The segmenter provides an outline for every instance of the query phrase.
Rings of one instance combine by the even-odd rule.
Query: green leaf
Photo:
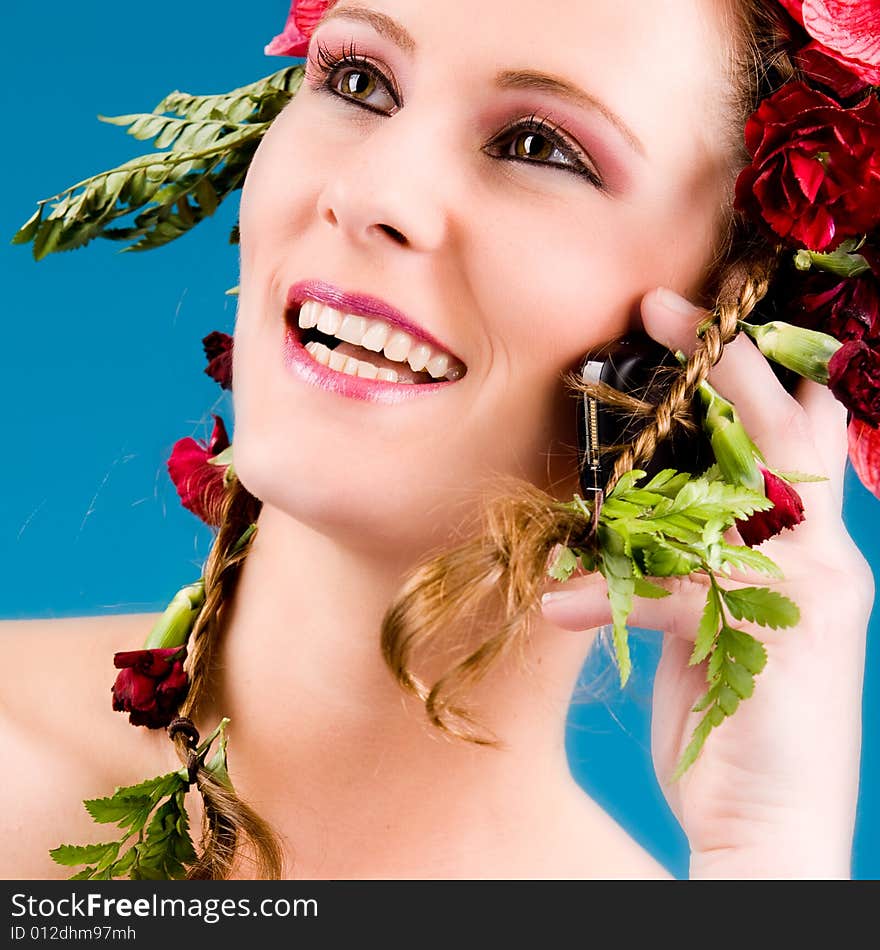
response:
[[[75,866],[83,864],[91,864],[95,862],[104,862],[109,855],[111,862],[115,859],[120,846],[119,841],[88,845],[62,845],[54,849],[50,850],[49,854],[56,863],[66,866]]]
[[[752,674],[745,666],[738,663],[733,660],[727,659],[723,665],[723,681],[743,699],[749,698],[753,694],[754,688],[754,678]]]
[[[705,660],[715,646],[721,618],[719,600],[717,591],[714,585],[709,588],[705,605],[698,628],[694,648],[689,660],[689,665],[693,666]]]
[[[39,225],[42,219],[43,206],[41,203],[35,212],[28,220],[16,233],[13,237],[11,243],[16,244],[23,244],[31,241],[36,233]]]
[[[743,619],[776,629],[795,626],[799,622],[800,614],[798,607],[789,599],[776,592],[764,587],[747,587],[738,589],[721,591],[725,604],[732,615],[738,619]]]
[[[606,580],[609,600],[611,605],[613,625],[613,641],[619,672],[621,689],[625,686],[631,672],[631,661],[628,642],[627,618],[631,612],[635,586],[631,559],[617,552],[622,546],[621,540],[615,532],[600,526],[600,536],[602,549],[599,564],[599,568]]]
[[[634,484],[646,475],[645,471],[638,469],[634,469],[625,473],[621,476],[608,496],[607,500],[616,499],[620,498],[633,488]]]
[[[726,685],[722,685],[719,690],[718,699],[718,706],[723,712],[725,716],[729,716],[733,715],[739,705],[740,699],[736,692]]]
[[[783,572],[771,559],[762,553],[749,547],[729,545],[723,542],[720,545],[720,554],[722,562],[727,564],[736,569],[745,570],[749,569],[772,577],[783,578]]]
[[[549,566],[548,565],[547,574],[556,581],[566,582],[577,567],[577,558],[571,549],[563,545],[559,545],[556,550]]]
[[[711,713],[707,713],[700,722],[695,729],[690,742],[678,763],[671,778],[671,782],[676,782],[690,767],[696,760],[707,738],[713,727],[711,720]],[[713,709],[718,708],[713,705]]]
[[[653,599],[660,599],[669,596],[671,592],[660,586],[644,579],[636,577],[634,581],[634,594],[639,597]]]
[[[126,826],[133,815],[137,815],[144,807],[149,807],[150,803],[149,797],[143,796],[126,797],[115,795],[109,798],[84,801],[87,811],[96,822],[103,823],[119,823],[120,828]]]
[[[643,549],[646,573],[657,577],[678,576],[689,575],[700,567],[700,560],[698,556],[689,552],[678,549],[662,542],[658,541],[652,545]]]
[[[792,484],[812,482],[819,482],[828,481],[827,477],[795,471],[778,471],[774,470],[774,473],[786,481]]]
[[[751,674],[756,675],[761,672],[766,664],[767,658],[766,649],[762,643],[749,633],[733,628],[725,628],[724,635],[724,645],[726,651],[748,670]]]

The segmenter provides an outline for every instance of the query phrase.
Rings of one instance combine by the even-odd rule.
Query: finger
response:
[[[720,361],[710,370],[708,380],[723,396],[735,404],[746,431],[765,455],[769,466],[784,471],[799,471],[831,478],[831,474],[816,444],[812,419],[798,400],[786,391],[773,372],[767,360],[753,342],[745,334],[741,334],[726,345]],[[698,343],[693,327],[708,314],[680,298],[673,300],[675,306],[670,305],[669,291],[659,288],[646,294],[642,301],[642,315],[645,328],[650,335],[671,349],[681,349],[690,355]],[[839,506],[830,485],[824,483],[806,483],[798,489],[804,501],[806,517],[810,525],[805,531],[822,530],[832,521],[839,520]]]
[[[643,629],[663,631],[674,637],[693,642],[696,637],[698,623],[706,604],[709,582],[706,576],[697,574],[684,577],[652,578],[652,582],[669,591],[669,596],[657,599],[636,597],[626,625]],[[563,629],[578,632],[596,628],[612,622],[611,608],[607,596],[607,586],[603,576],[596,573],[584,577],[573,579],[556,589],[548,591],[542,599],[541,609],[543,617],[551,623]],[[755,574],[748,584],[737,580],[725,580],[724,587],[730,589],[755,584],[772,587],[774,580]],[[771,640],[777,631],[767,631],[761,638]]]
[[[822,464],[829,477],[839,512],[842,508],[845,469],[848,455],[847,410],[836,398],[828,388],[813,381],[804,379],[798,386],[797,397],[810,421],[811,427],[814,433],[816,446],[822,457]]]

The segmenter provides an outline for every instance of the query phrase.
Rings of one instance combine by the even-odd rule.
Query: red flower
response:
[[[877,497],[880,498],[880,427],[872,427],[855,417],[850,422],[848,429],[849,457],[855,471],[864,486]]]
[[[112,688],[112,708],[117,711],[130,712],[129,721],[134,725],[142,725],[151,728],[162,728],[168,725],[176,715],[176,710],[186,694],[188,687],[188,678],[183,666],[186,655],[186,646],[166,648],[148,649],[115,653],[114,666],[121,670]]]
[[[232,369],[233,337],[219,331],[214,331],[202,339],[204,351],[209,364],[204,372],[217,382],[223,389],[232,390]]]
[[[846,237],[861,235],[880,224],[880,103],[872,93],[854,108],[845,109],[834,100],[800,82],[789,82],[773,95],[763,100],[758,110],[749,118],[745,130],[746,145],[754,161],[737,177],[735,207],[765,224],[773,234],[814,251],[830,250]]]
[[[736,526],[745,544],[749,546],[755,546],[778,534],[785,528],[792,528],[804,520],[802,500],[793,486],[758,463],[759,468],[764,478],[764,488],[766,496],[775,506],[768,511],[755,512],[749,519],[737,520]]]
[[[224,478],[226,466],[212,464],[209,460],[229,447],[230,443],[222,418],[214,414],[214,428],[208,445],[187,437],[176,442],[167,463],[169,474],[178,492],[183,506],[210,525],[220,525],[219,509],[225,492]]]
[[[880,0],[779,0],[812,40],[795,56],[799,67],[812,77],[828,85],[841,95],[848,96],[857,93],[869,85],[880,85]]]
[[[791,297],[787,303],[791,321],[801,326],[830,334],[841,342],[868,337],[880,337],[880,283],[868,272],[860,277],[842,279],[829,274],[808,275],[803,285],[803,291],[796,297]]]
[[[265,55],[304,57],[307,53],[310,37],[322,17],[335,0],[292,0],[286,23],[283,32],[275,37],[265,48]]]
[[[841,402],[857,417],[875,427],[880,425],[880,340],[850,339],[828,361],[829,387],[836,397]]]

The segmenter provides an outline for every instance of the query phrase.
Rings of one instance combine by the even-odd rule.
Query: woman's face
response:
[[[235,462],[241,481],[264,502],[345,543],[404,555],[443,540],[477,502],[476,489],[495,474],[514,474],[568,498],[576,487],[573,402],[560,379],[585,353],[639,326],[639,298],[659,283],[696,294],[720,230],[731,187],[723,110],[727,35],[716,0],[676,0],[656,5],[637,0],[556,0],[545,17],[531,0],[445,0],[341,0],[312,36],[306,81],[264,138],[247,176],[241,207],[241,281],[234,354]],[[363,382],[366,399],[344,394],[325,368],[323,377],[288,364],[286,304],[290,287],[305,280],[332,285],[336,292],[377,297],[465,365],[462,377],[440,386]],[[332,63],[353,53],[355,62]]]

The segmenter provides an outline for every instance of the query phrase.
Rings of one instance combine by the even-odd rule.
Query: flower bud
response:
[[[796,252],[794,259],[794,266],[801,271],[806,271],[814,268],[828,272],[844,278],[856,277],[870,269],[868,262],[861,254],[848,253],[839,247],[835,252],[825,253],[801,249]]]
[[[120,671],[112,688],[112,708],[116,711],[128,712],[130,722],[134,725],[156,729],[166,727],[175,716],[177,708],[186,695],[189,684],[187,675],[183,668],[187,650],[185,646],[122,652],[114,654],[114,666]]]
[[[804,520],[804,506],[799,494],[787,481],[764,466],[758,465],[764,481],[764,492],[769,500],[773,502],[773,508],[766,511],[756,511],[747,519],[736,521],[736,526],[745,544],[749,546],[755,546],[778,534],[785,528],[791,529]]]
[[[720,395],[711,385],[704,381],[698,390],[705,410],[703,424],[710,439],[714,455],[725,480],[731,484],[743,486],[762,493],[765,485],[756,461],[760,453],[744,429],[733,404]]]
[[[179,590],[161,616],[154,625],[144,645],[144,649],[179,647],[186,643],[193,625],[205,599],[203,578]]]
[[[780,321],[773,321],[763,325],[754,325],[741,322],[740,327],[753,339],[764,356],[804,377],[824,385],[828,384],[829,377],[828,364],[831,358],[841,347],[842,343],[829,334],[800,327]]]

